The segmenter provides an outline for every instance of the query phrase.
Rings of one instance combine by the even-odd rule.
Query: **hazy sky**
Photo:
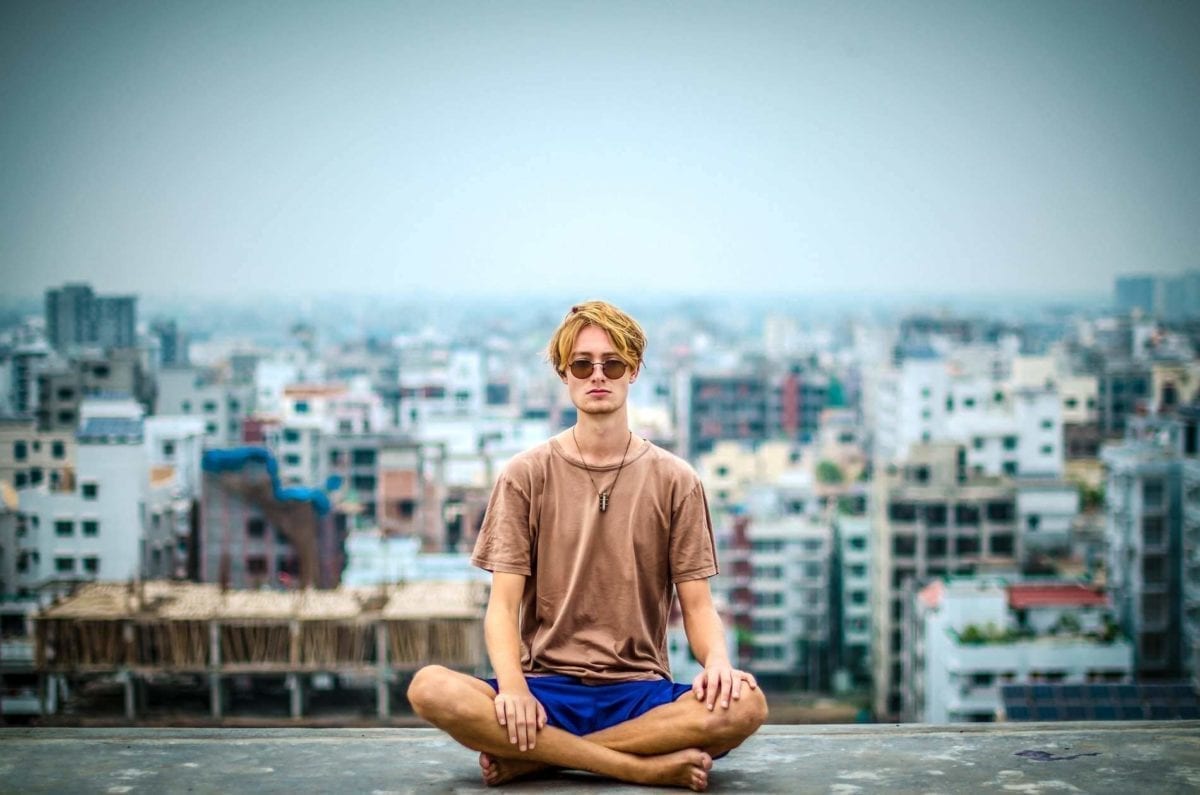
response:
[[[68,280],[90,280],[98,291],[153,295],[347,292],[401,295],[415,291],[619,293],[821,292],[1107,292],[1116,273],[1200,268],[1200,2],[999,1],[995,2],[582,3],[14,2],[0,4],[0,287],[6,295],[33,295]]]

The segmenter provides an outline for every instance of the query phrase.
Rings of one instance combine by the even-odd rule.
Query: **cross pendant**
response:
[[[609,496],[607,492],[604,492],[599,495],[599,503],[601,513],[606,512],[608,504]]]

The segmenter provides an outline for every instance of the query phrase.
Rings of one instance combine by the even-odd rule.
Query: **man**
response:
[[[594,301],[573,307],[550,340],[549,358],[579,413],[576,425],[509,462],[493,491],[471,562],[494,573],[485,622],[486,647],[497,679],[484,681],[437,666],[425,667],[415,675],[407,695],[418,714],[479,754],[484,782],[494,786],[546,768],[580,769],[629,782],[705,790],[713,759],[740,745],[766,719],[767,704],[752,675],[732,667],[707,579],[717,573],[711,523],[701,483],[689,464],[629,432],[626,396],[642,365],[646,337],[635,320],[609,303]],[[705,669],[690,685],[671,682],[665,640],[674,585],[690,647]]]

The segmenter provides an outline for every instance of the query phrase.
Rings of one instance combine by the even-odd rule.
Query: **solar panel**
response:
[[[1131,683],[1039,684],[1030,685],[1007,684],[999,687],[1005,716],[1010,721],[1097,720],[1143,720],[1200,719],[1200,697],[1189,683],[1135,684]]]

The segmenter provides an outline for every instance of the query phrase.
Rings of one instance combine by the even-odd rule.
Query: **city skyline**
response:
[[[785,4],[657,6],[297,5],[284,14],[262,5],[11,3],[0,12],[1,150],[10,169],[0,193],[0,271],[8,297],[34,297],[65,282],[89,281],[108,292],[160,298],[238,298],[265,292],[290,298],[337,292],[382,295],[847,295],[1101,295],[1123,273],[1177,273],[1200,265],[1200,154],[1191,139],[1200,119],[1200,7],[1066,2],[1055,4]]]

